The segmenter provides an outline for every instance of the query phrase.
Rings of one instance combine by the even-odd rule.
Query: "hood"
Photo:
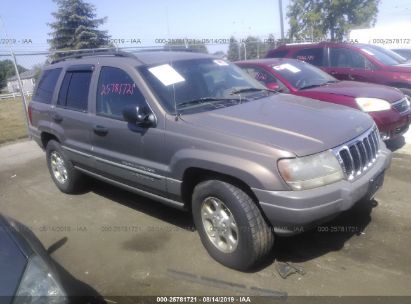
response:
[[[407,62],[400,64],[392,66],[385,66],[385,70],[391,71],[392,72],[396,72],[411,73],[411,61],[407,61]]]
[[[305,92],[314,93],[322,93],[347,96],[355,98],[360,97],[365,97],[378,98],[383,99],[391,103],[399,100],[404,97],[403,93],[397,89],[387,86],[369,83],[350,81],[339,81],[341,82],[332,83],[322,86],[304,90],[298,91],[301,93]]]
[[[241,138],[271,146],[303,156],[320,152],[340,145],[354,138],[369,129],[374,123],[370,117],[362,112],[346,107],[298,96],[283,94],[279,94],[265,98],[247,102],[243,104],[201,113],[181,116],[183,120],[199,127]]]

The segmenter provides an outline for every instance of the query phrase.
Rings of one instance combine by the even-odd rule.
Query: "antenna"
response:
[[[178,119],[178,116],[176,100],[175,92],[175,88],[174,84],[172,84],[173,90],[173,101],[175,113],[175,121],[179,120]],[[171,39],[170,36],[170,30],[168,14],[168,6],[166,5],[165,9],[166,17],[167,35],[169,40]],[[168,48],[169,52],[173,51],[172,50],[172,48],[170,45]],[[172,65],[172,63],[170,59],[169,63],[171,67]]]

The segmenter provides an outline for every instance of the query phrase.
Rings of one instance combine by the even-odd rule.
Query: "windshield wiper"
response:
[[[244,88],[236,90],[234,90],[229,94],[232,95],[243,93],[249,92],[262,91],[266,91],[271,92],[278,93],[278,91],[264,88],[260,88],[251,87],[247,88]]]
[[[321,83],[317,84],[313,84],[301,87],[300,89],[299,87],[299,90],[312,88],[322,86],[324,86],[328,84],[339,82],[339,80],[331,80]]]
[[[312,88],[321,86],[324,84],[312,84],[314,85],[310,85],[304,86],[300,88],[299,89],[299,90]]]
[[[239,99],[241,98],[225,98],[207,97],[203,97],[201,98],[195,99],[183,102],[178,104],[178,108],[183,107],[183,108],[187,106],[198,104],[211,104],[211,102],[216,101],[222,101],[227,100],[229,101],[236,100],[240,101],[244,99],[245,98]]]

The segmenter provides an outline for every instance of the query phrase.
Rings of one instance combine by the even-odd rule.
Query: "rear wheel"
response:
[[[255,203],[249,195],[237,186],[220,180],[208,180],[200,183],[196,186],[193,193],[192,208],[193,216],[196,227],[199,233],[203,244],[211,256],[216,260],[226,266],[240,270],[247,270],[255,266],[265,258],[272,248],[274,241],[274,235],[272,231],[265,221],[260,211]]]
[[[56,185],[62,192],[70,194],[79,192],[84,186],[84,177],[79,171],[75,169],[71,162],[64,155],[60,145],[57,141],[51,140],[47,143],[46,150],[46,155],[48,168],[51,176],[53,180]]]

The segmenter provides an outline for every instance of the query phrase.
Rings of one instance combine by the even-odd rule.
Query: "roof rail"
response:
[[[112,56],[127,57],[131,57],[135,58],[136,56],[129,52],[126,52],[115,49],[101,49],[103,50],[95,49],[97,50],[81,52],[83,50],[78,50],[79,53],[62,57],[51,61],[50,64],[52,64],[70,59],[77,59],[85,57],[96,56]]]

